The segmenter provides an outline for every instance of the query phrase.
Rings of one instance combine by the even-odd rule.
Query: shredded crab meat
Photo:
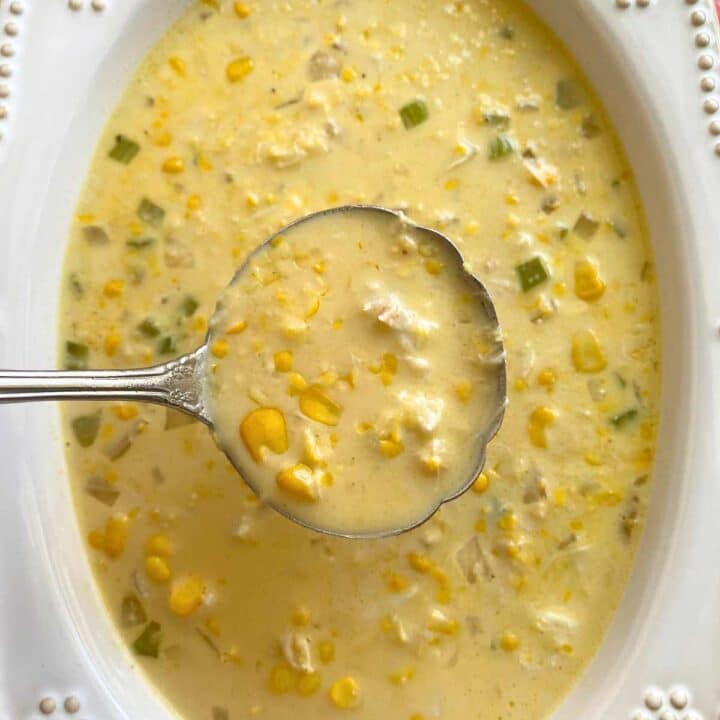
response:
[[[439,326],[435,322],[424,318],[406,306],[395,293],[390,293],[375,297],[365,302],[362,308],[365,313],[372,316],[382,323],[399,332],[422,338],[426,337]]]
[[[439,425],[443,412],[445,403],[442,398],[429,396],[423,393],[410,393],[406,391],[402,391],[397,394],[398,399],[402,404],[406,411],[406,422],[412,427],[420,430],[426,433],[432,433]]]

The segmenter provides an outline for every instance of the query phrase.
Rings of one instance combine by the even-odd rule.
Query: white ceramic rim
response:
[[[708,128],[714,95],[701,89],[701,76],[717,79],[717,36],[710,0],[635,0],[531,0],[530,4],[563,37],[595,85],[617,127],[638,177],[656,253],[662,308],[664,376],[659,449],[648,524],[628,591],[603,645],[584,677],[554,715],[555,720],[602,720],[633,717],[660,718],[669,701],[668,692],[680,684],[700,717],[719,718],[720,698],[716,668],[720,667],[720,538],[715,530],[715,508],[719,506],[717,413],[720,395],[715,381],[720,362],[715,313],[720,306],[720,286],[715,271],[720,255],[712,237],[720,224],[720,206],[713,197],[720,166]],[[185,2],[181,0],[113,0],[103,12],[69,10],[64,1],[18,0],[25,12],[16,15],[0,0],[0,85],[7,84],[12,94],[0,102],[9,111],[0,128],[6,134],[0,152],[0,215],[6,262],[0,269],[0,366],[12,367],[52,366],[56,347],[55,314],[65,236],[96,136],[136,62]],[[5,581],[0,588],[0,720],[37,717],[40,698],[78,696],[84,718],[154,720],[169,717],[168,707],[136,671],[97,594],[75,523],[63,466],[57,410],[53,407],[1,407],[0,444],[6,469],[0,505],[0,575]],[[716,67],[700,73],[699,56],[711,57]],[[663,708],[654,709],[653,686],[664,700]],[[6,22],[14,23],[19,33],[7,33]],[[3,43],[11,45],[12,55],[3,54]],[[13,72],[4,80],[3,65]]]

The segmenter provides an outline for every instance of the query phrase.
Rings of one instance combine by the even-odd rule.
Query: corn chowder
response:
[[[212,319],[206,367],[209,409],[219,443],[261,498],[310,526],[355,536],[394,532],[423,520],[445,499],[454,495],[475,478],[492,423],[504,409],[502,353],[496,322],[488,316],[487,299],[453,247],[440,236],[412,225],[402,216],[377,208],[347,207],[311,216],[282,230],[254,254],[222,296]]]
[[[182,717],[216,720],[356,717],[371,719],[541,718],[568,692],[597,648],[627,581],[648,500],[658,404],[659,358],[654,272],[635,185],[608,121],[562,46],[515,0],[317,2],[212,0],[194,4],[148,56],[110,119],[81,197],[67,255],[61,323],[63,364],[70,367],[150,365],[201,345],[216,298],[250,251],[294,217],[333,205],[364,202],[403,208],[411,219],[449,233],[492,294],[502,326],[508,365],[509,405],[501,432],[490,445],[486,467],[470,491],[412,533],[380,541],[349,541],[308,532],[261,505],[216,447],[204,426],[161,408],[130,404],[66,406],[67,462],[96,580],[130,655]],[[356,370],[366,385],[392,370],[392,362]],[[430,379],[418,387],[430,395],[443,388]]]

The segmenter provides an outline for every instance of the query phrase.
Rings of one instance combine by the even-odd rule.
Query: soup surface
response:
[[[351,202],[400,207],[415,221],[450,235],[494,297],[507,353],[510,404],[474,488],[412,533],[379,541],[342,540],[309,532],[262,505],[216,448],[207,428],[161,408],[127,403],[64,407],[70,474],[96,580],[131,657],[182,717],[215,720],[354,717],[413,719],[491,718],[524,720],[545,717],[574,683],[601,640],[627,579],[647,505],[658,404],[659,355],[654,273],[634,182],[603,112],[562,46],[516,0],[314,2],[209,0],[193,4],[142,64],[106,127],[79,204],[68,250],[61,313],[62,363],[70,367],[151,365],[201,345],[218,296],[249,252],[279,228],[306,212]],[[346,369],[332,352],[313,371],[326,372],[330,398]],[[461,375],[443,380],[471,399],[476,388]],[[257,350],[275,382],[275,346]],[[429,395],[447,387],[433,376],[417,387]],[[378,382],[373,368],[357,368],[363,383]],[[392,374],[393,361],[383,361],[378,374]],[[245,409],[264,406],[248,393]]]
[[[504,408],[502,347],[481,286],[467,272],[457,251],[440,237],[388,211],[368,208],[344,208],[314,216],[283,230],[258,250],[221,296],[217,312],[213,314],[206,367],[209,408],[219,442],[263,500],[314,527],[355,536],[389,533],[416,524],[475,479],[487,440]]]

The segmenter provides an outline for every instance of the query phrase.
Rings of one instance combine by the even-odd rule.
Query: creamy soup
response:
[[[447,232],[492,294],[502,327],[508,365],[509,407],[474,488],[413,532],[379,541],[344,540],[306,531],[260,503],[215,445],[206,427],[161,408],[134,404],[66,405],[67,459],[79,519],[99,588],[128,650],[128,661],[143,671],[181,717],[216,720],[356,717],[410,720],[482,718],[525,720],[545,717],[575,682],[599,645],[627,581],[647,505],[658,407],[659,359],[655,276],[634,182],[607,118],[561,44],[516,0],[314,2],[313,0],[193,3],[141,66],[108,122],[82,194],[69,241],[61,312],[62,363],[70,367],[127,367],[160,362],[203,344],[216,299],[250,251],[283,226],[307,212],[341,204],[370,203],[403,209],[412,220]],[[433,376],[413,386],[428,396],[447,391],[446,385]],[[382,382],[367,368],[361,381],[379,392]],[[304,371],[314,381],[326,356]],[[246,411],[266,405],[245,394]],[[349,443],[357,437],[349,427],[337,435]],[[392,374],[393,363],[384,361],[377,375]],[[389,392],[406,376],[399,368]]]
[[[211,323],[207,367],[209,407],[218,441],[262,498],[309,525],[354,536],[391,532],[417,523],[475,479],[488,437],[504,408],[502,350],[494,317],[489,316],[481,286],[468,274],[454,248],[441,238],[389,212],[366,208],[323,213],[285,229],[255,253],[222,296]]]

